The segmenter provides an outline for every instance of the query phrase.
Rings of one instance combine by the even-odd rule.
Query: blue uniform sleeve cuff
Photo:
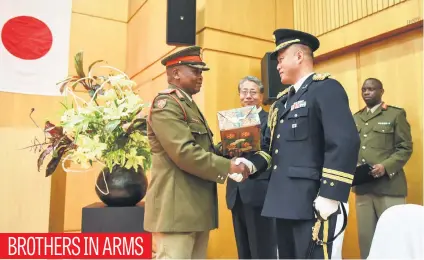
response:
[[[350,192],[350,188],[352,184],[354,175],[333,169],[323,168],[323,171],[321,180],[320,191],[320,195],[326,198],[336,200],[336,201],[347,202]]]

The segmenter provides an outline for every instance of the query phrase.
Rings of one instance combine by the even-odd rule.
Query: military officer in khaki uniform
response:
[[[235,160],[230,160],[216,155],[212,139],[213,135],[203,115],[191,97],[200,91],[203,79],[202,72],[208,70],[200,55],[200,47],[193,46],[171,55],[162,60],[162,64],[166,66],[166,71],[169,84],[169,88],[163,91],[153,100],[148,123],[148,133],[152,154],[151,180],[146,194],[144,227],[146,231],[152,232],[156,247],[156,258],[178,259],[187,258],[206,258],[209,231],[218,227],[218,208],[216,183],[224,183],[229,173],[234,173],[236,181],[241,181],[237,176],[244,174],[243,178],[247,178],[249,171],[243,163],[236,165]]]
[[[412,142],[410,126],[406,118],[406,113],[404,109],[388,105],[382,102],[382,96],[384,92],[383,86],[380,80],[373,78],[369,78],[363,83],[362,90],[362,96],[366,104],[366,107],[357,112],[354,117],[361,140],[361,145],[358,160],[358,164],[369,163],[374,169],[369,173],[374,176],[375,180],[367,183],[356,186],[352,189],[356,194],[356,210],[357,214],[359,242],[362,260],[367,258],[378,219],[385,210],[393,205],[404,204],[407,193],[407,182],[403,168],[409,159],[412,153]]]

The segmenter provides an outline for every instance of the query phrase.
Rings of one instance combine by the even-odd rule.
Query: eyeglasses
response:
[[[249,92],[251,96],[254,96],[258,94],[258,92],[256,91],[245,90],[241,90],[240,93],[241,94],[245,96],[249,94]]]

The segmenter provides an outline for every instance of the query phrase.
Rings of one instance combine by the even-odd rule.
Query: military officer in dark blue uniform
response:
[[[334,237],[334,231],[340,202],[347,202],[357,162],[360,141],[349,105],[347,95],[342,85],[327,74],[315,74],[313,66],[313,52],[319,48],[319,40],[314,36],[304,32],[286,29],[279,29],[274,32],[276,48],[272,55],[279,61],[277,67],[283,84],[292,85],[280,94],[277,100],[270,108],[268,120],[268,129],[265,144],[257,155],[247,158],[254,164],[250,166],[253,179],[269,167],[271,170],[270,180],[263,208],[262,215],[276,218],[279,258],[303,258],[307,257],[325,259],[331,257],[331,241]],[[319,234],[320,244],[316,246],[310,255],[309,250],[313,227],[318,217],[322,222]],[[242,161],[249,163],[244,157]]]

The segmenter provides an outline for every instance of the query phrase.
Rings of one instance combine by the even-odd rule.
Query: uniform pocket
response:
[[[309,135],[308,118],[308,108],[300,108],[289,112],[287,116],[287,122],[286,122],[288,130],[288,134],[286,136],[286,140],[291,141],[298,141],[306,139]]]
[[[190,130],[194,136],[197,135],[201,135],[208,134],[208,132],[206,128],[203,124],[197,123],[189,123],[189,126]]]
[[[393,126],[389,125],[377,125],[373,127],[372,131],[372,135],[370,143],[370,146],[374,148],[383,149],[392,149],[394,144],[394,130]]]
[[[317,169],[313,168],[305,167],[289,167],[287,174],[288,177],[293,178],[308,179],[315,180],[319,180],[320,178],[320,173]]]

